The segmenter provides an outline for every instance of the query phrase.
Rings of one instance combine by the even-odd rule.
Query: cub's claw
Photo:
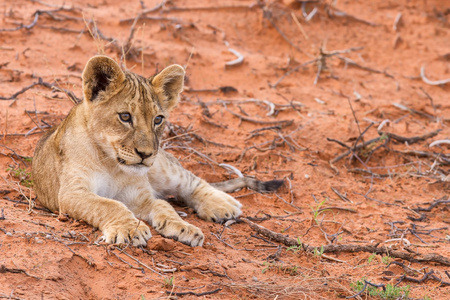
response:
[[[147,246],[147,241],[152,237],[149,227],[141,221],[133,220],[133,221],[120,224],[116,224],[108,226],[103,232],[106,243],[117,244],[127,244],[131,242],[133,246]]]

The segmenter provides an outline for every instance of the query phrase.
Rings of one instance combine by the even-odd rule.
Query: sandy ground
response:
[[[433,0],[363,1],[168,1],[162,5],[158,1],[80,0],[71,1],[5,0],[0,3],[2,14],[0,21],[0,195],[0,297],[14,299],[336,299],[356,295],[355,282],[366,280],[375,284],[398,285],[400,294],[387,299],[450,299],[450,272],[449,145],[442,143],[428,147],[433,141],[450,139],[450,62],[450,4],[446,1]],[[149,76],[173,62],[187,66],[186,87],[179,106],[172,115],[164,146],[189,170],[211,182],[236,177],[217,164],[224,163],[233,165],[245,174],[264,180],[284,179],[285,185],[275,194],[259,194],[246,189],[232,194],[243,203],[243,216],[270,231],[318,247],[312,252],[294,249],[257,232],[243,221],[226,226],[202,221],[190,210],[175,202],[176,209],[187,214],[186,220],[202,229],[206,238],[204,247],[191,248],[153,233],[147,249],[128,248],[124,250],[96,242],[101,233],[82,221],[61,218],[42,207],[30,188],[30,161],[36,144],[43,131],[59,124],[73,105],[63,88],[81,98],[81,73],[87,60],[96,53],[106,53],[134,72]],[[378,246],[379,252],[341,251],[343,245]],[[382,299],[364,292],[355,299]],[[231,49],[244,57],[243,63],[229,63],[237,58]],[[337,252],[330,251],[331,245],[341,245]],[[348,155],[335,159],[348,150]]]

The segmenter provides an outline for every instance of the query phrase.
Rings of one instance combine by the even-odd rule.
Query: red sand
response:
[[[276,194],[256,194],[246,190],[235,193],[243,204],[243,216],[254,217],[294,215],[284,218],[273,218],[257,223],[275,232],[285,234],[311,245],[327,245],[333,234],[340,233],[333,243],[366,245],[375,243],[408,253],[400,241],[384,242],[402,235],[412,244],[408,249],[424,255],[434,253],[449,257],[449,204],[440,204],[427,213],[425,221],[411,221],[408,217],[419,217],[412,210],[449,195],[449,166],[438,159],[400,153],[409,150],[433,152],[449,155],[449,145],[427,147],[432,141],[450,138],[449,85],[430,85],[421,80],[420,71],[424,65],[426,77],[434,81],[449,78],[449,5],[442,1],[337,1],[337,9],[348,14],[343,16],[330,6],[332,1],[312,1],[304,7],[307,14],[317,7],[317,13],[308,21],[303,17],[300,1],[219,1],[184,1],[169,1],[164,7],[146,15],[153,18],[139,21],[125,65],[129,69],[148,76],[172,63],[187,65],[187,88],[178,107],[171,116],[172,125],[166,145],[189,170],[212,182],[234,177],[196,152],[206,155],[214,162],[231,164],[246,174],[265,180],[285,178],[286,185]],[[445,272],[450,266],[434,263],[420,263],[391,258],[417,271],[407,272],[397,265],[385,266],[388,259],[366,253],[327,253],[327,257],[281,249],[276,256],[279,243],[263,240],[243,222],[227,227],[202,221],[189,209],[175,206],[189,215],[185,219],[202,229],[207,239],[203,248],[191,248],[153,233],[146,252],[132,247],[125,250],[132,258],[110,246],[94,243],[101,234],[82,221],[60,219],[44,210],[9,201],[4,198],[0,202],[4,218],[0,222],[0,297],[15,299],[166,299],[182,292],[215,292],[201,297],[217,299],[335,299],[355,294],[350,285],[364,278],[374,283],[392,284],[404,274],[419,279],[431,269],[438,278],[450,281]],[[106,54],[119,60],[129,37],[132,22],[119,22],[123,19],[134,19],[143,9],[137,0],[125,5],[120,0],[87,1],[55,1],[50,8],[45,2],[4,0],[0,29],[32,24],[36,11],[57,10],[64,2],[66,10],[40,14],[34,28],[0,32],[0,97],[8,97],[39,79],[72,91],[81,98],[81,73],[86,61],[103,49]],[[39,128],[26,137],[13,135],[27,133],[38,124],[43,127],[58,125],[73,105],[64,94],[36,85],[10,101],[0,101],[0,152],[1,196],[16,201],[33,195],[26,182],[30,163],[16,156],[32,156],[37,141],[42,134]],[[369,157],[367,151],[358,153],[365,165],[348,157],[330,166],[329,161],[347,150],[326,138],[335,138],[352,147],[360,134],[349,101],[362,131],[373,121],[377,123],[363,135],[364,142],[379,136],[376,127],[385,119],[391,120],[382,130],[406,137],[418,136],[440,129],[439,135],[410,145],[392,140]],[[450,290],[432,279],[422,283],[402,282],[400,288],[410,284],[410,297],[417,299],[449,299]],[[239,119],[229,111],[257,120],[276,122],[293,119],[292,124],[279,130],[251,131],[280,124],[259,124]],[[104,36],[114,38],[113,42],[94,39],[85,29],[92,18]],[[314,86],[319,63],[300,65],[318,57],[321,48],[332,56],[322,60],[323,71]],[[228,46],[244,56],[243,64],[225,68],[225,63],[235,59]],[[438,229],[427,235],[414,236],[408,229],[415,225],[418,230]],[[382,178],[348,171],[356,168],[386,175]],[[249,99],[268,100],[276,106],[272,113],[264,102],[244,102]],[[156,7],[160,2],[144,0],[145,9]],[[336,207],[319,213],[315,223],[313,210]],[[331,188],[347,196],[352,202],[342,200]],[[332,51],[360,47],[338,55]],[[395,234],[388,223],[399,221]],[[197,295],[176,296],[185,299],[199,299]],[[280,78],[297,66],[296,70],[279,82]],[[234,93],[220,87],[235,87]],[[293,20],[294,13],[301,26]]]

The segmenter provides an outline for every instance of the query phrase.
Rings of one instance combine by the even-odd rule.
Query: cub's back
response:
[[[33,188],[38,199],[41,204],[53,211],[59,211],[58,194],[60,185],[59,178],[60,171],[64,163],[64,150],[61,141],[68,126],[70,126],[72,118],[75,113],[76,107],[74,107],[64,121],[58,126],[46,131],[37,144],[32,162],[32,168]]]

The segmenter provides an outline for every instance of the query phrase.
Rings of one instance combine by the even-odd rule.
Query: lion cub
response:
[[[100,229],[107,243],[127,243],[131,241],[134,246],[145,245],[151,234],[148,226],[136,218],[144,220],[150,224],[162,235],[192,246],[203,246],[204,236],[200,229],[182,220],[171,205],[162,199],[168,195],[174,195],[196,211],[200,218],[210,221],[218,221],[238,217],[241,213],[241,204],[231,196],[217,189],[183,168],[173,156],[161,149],[159,145],[165,122],[171,109],[178,103],[184,80],[184,69],[178,65],[170,66],[151,78],[145,78],[131,72],[123,71],[115,61],[105,56],[95,56],[89,60],[82,74],[84,101],[72,109],[67,117],[58,127],[47,132],[40,140],[36,149],[32,167],[36,193],[41,203],[50,209],[87,222]]]

